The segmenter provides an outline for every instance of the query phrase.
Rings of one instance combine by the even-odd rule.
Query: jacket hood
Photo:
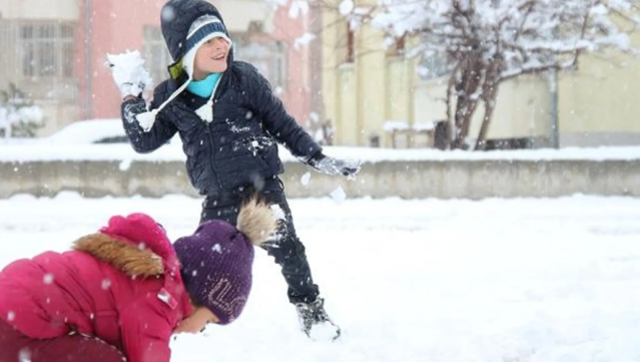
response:
[[[173,276],[179,273],[180,265],[172,245],[167,236],[164,228],[151,217],[143,213],[133,213],[126,216],[118,215],[110,217],[108,224],[100,229],[98,233],[92,234],[79,239],[74,245],[74,249],[86,252],[107,263],[112,265],[130,275],[145,277],[167,274]]]
[[[74,242],[73,249],[79,251],[85,252],[104,262],[113,266],[130,276],[142,277],[143,278],[163,275],[165,271],[162,258],[149,249],[140,248],[133,245],[116,239],[108,235],[101,233],[95,233],[81,238]]]
[[[172,79],[179,79],[183,74],[181,61],[185,54],[185,46],[190,26],[195,20],[204,15],[211,15],[215,16],[226,26],[220,13],[214,5],[204,0],[172,0],[163,6],[161,13],[161,29],[165,42],[174,62],[169,67],[169,72]],[[229,67],[233,61],[233,48],[231,48],[228,57]],[[224,31],[228,37],[228,31]]]

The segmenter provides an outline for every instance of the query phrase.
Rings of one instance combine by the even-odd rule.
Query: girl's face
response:
[[[197,333],[201,331],[205,328],[207,324],[213,323],[217,323],[219,320],[208,308],[204,307],[196,307],[191,315],[181,321],[178,326],[174,331],[174,333]]]
[[[209,40],[199,47],[196,53],[194,63],[194,80],[202,80],[212,73],[221,73],[227,70],[227,60],[230,48],[230,45],[224,38],[218,37]]]

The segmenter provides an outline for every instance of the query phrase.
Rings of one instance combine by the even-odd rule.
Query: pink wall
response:
[[[91,68],[91,106],[89,110],[85,109],[84,104],[88,83],[85,78],[85,52],[84,39],[87,39],[84,32],[84,5],[87,0],[81,0],[81,20],[79,25],[78,40],[76,49],[78,62],[76,72],[80,81],[82,111],[81,119],[120,117],[120,95],[111,78],[110,72],[104,65],[107,53],[119,53],[128,50],[143,50],[143,25],[159,26],[160,18],[160,10],[167,0],[92,0]],[[301,124],[306,123],[310,110],[310,99],[309,90],[304,88],[302,66],[310,66],[303,61],[302,50],[293,48],[294,40],[305,33],[303,18],[289,19],[287,8],[281,8],[275,16],[276,30],[271,36],[288,44],[287,70],[288,80],[286,91],[280,95],[288,111]]]
[[[287,78],[288,82],[286,91],[280,95],[290,114],[301,124],[306,125],[307,120],[311,110],[309,82],[305,84],[303,67],[309,69],[310,65],[308,61],[304,59],[303,47],[296,49],[294,46],[295,40],[303,35],[306,31],[304,24],[306,15],[300,15],[294,19],[288,17],[289,9],[281,6],[274,17],[275,30],[271,37],[287,44],[288,53],[287,60]]]
[[[129,49],[143,50],[143,25],[159,25],[160,10],[165,1],[161,0],[92,0],[91,35],[91,82],[92,108],[89,112],[85,111],[85,118],[97,118],[118,117],[120,112],[120,95],[112,80],[111,75],[105,65],[107,53],[119,53]],[[82,82],[81,89],[81,100],[85,97],[89,81],[85,80],[84,63],[84,45],[82,41],[77,47],[81,48],[79,56],[83,65],[80,70]],[[83,39],[87,39],[84,33],[84,16],[81,16],[80,26]],[[84,5],[80,14],[84,14]]]

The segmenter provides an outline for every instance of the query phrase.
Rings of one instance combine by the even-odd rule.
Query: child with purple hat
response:
[[[33,362],[83,362],[91,360],[103,362],[169,362],[171,353],[169,347],[171,335],[178,333],[195,333],[202,330],[208,323],[229,324],[241,315],[251,290],[254,247],[268,240],[277,229],[276,219],[268,206],[253,200],[242,207],[236,227],[223,221],[212,221],[201,224],[194,234],[178,239],[172,247],[162,227],[148,215],[140,213],[113,217],[99,232],[82,237],[73,244],[73,250],[61,253],[49,251],[31,258],[14,261],[0,272],[0,362],[28,361]]]

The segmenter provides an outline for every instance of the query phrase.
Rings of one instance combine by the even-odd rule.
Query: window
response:
[[[273,57],[271,75],[270,74],[272,84],[277,87],[280,87],[285,90],[287,81],[286,49],[285,45],[281,42],[275,42],[273,45]]]
[[[269,40],[261,42],[253,42],[242,37],[233,38],[234,55],[235,59],[245,61],[255,66],[260,72],[264,76],[268,79],[274,89],[278,88],[284,91],[287,87],[287,48],[285,44],[279,41]]]
[[[434,49],[431,53],[423,53],[420,58],[418,68],[418,72],[422,80],[426,80],[443,77],[451,73],[453,65],[453,63],[446,52],[439,49],[437,50]],[[421,44],[427,44],[434,43],[438,40],[433,40],[428,36],[423,34],[420,38]]]
[[[145,66],[150,72],[155,84],[158,84],[169,77],[167,69],[169,65],[173,63],[173,61],[166,47],[166,44],[162,35],[160,27],[152,26],[145,26],[143,30],[144,54]]]
[[[438,78],[442,77],[450,73],[451,69],[451,65],[447,60],[446,56],[441,54],[434,54],[436,55],[429,56],[423,55],[420,60],[418,67],[418,72],[420,76],[423,80]]]
[[[69,24],[59,24],[24,24],[19,26],[19,39],[21,46],[21,68],[23,77],[44,77],[51,78],[56,77],[69,78],[73,77],[74,53],[74,27]]]

